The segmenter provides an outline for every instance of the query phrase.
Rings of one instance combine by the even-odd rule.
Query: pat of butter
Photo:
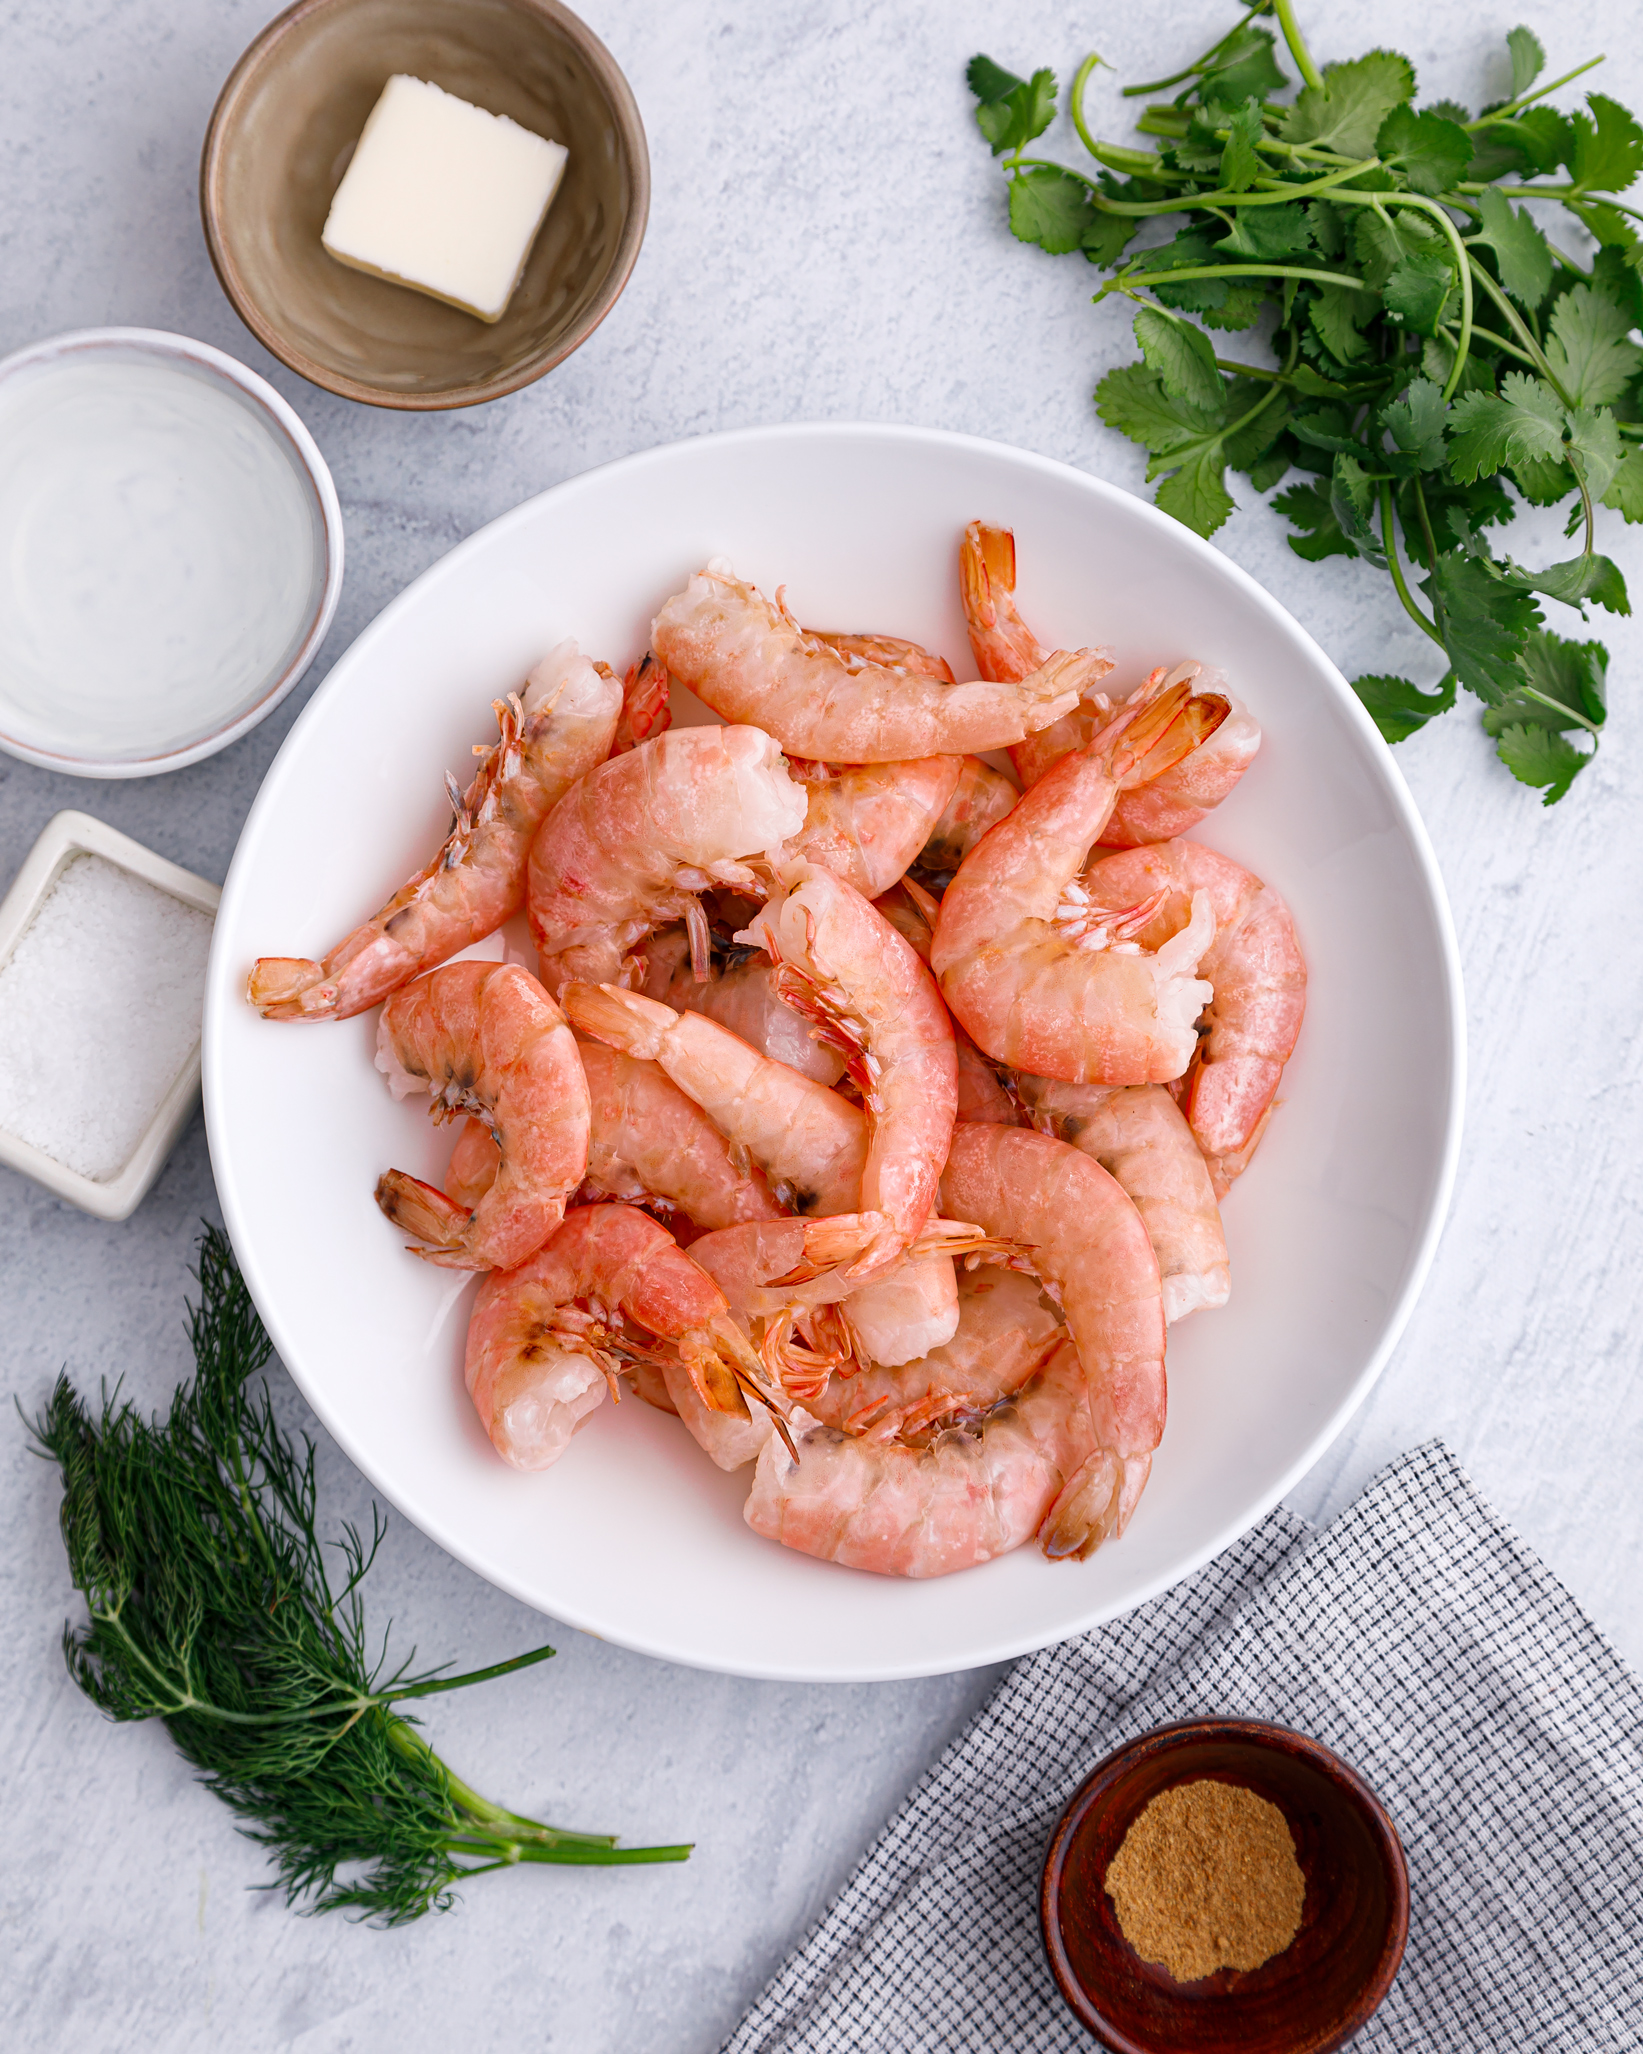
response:
[[[419,79],[397,74],[390,78],[369,117],[334,199],[321,237],[325,250],[344,264],[416,289],[493,322],[504,313],[562,175],[567,149]]]

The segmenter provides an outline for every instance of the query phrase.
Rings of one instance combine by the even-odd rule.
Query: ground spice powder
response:
[[[1245,1787],[1203,1778],[1168,1789],[1150,1801],[1133,1822],[1107,1868],[1105,1886],[1126,1939],[1144,1959],[1161,1964],[1179,1982],[1195,1982],[1223,1966],[1249,1971],[1286,1949],[1299,1928],[1306,1887],[1288,1825],[1280,1809]]]

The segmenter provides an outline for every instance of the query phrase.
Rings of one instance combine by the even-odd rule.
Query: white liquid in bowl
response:
[[[219,730],[248,709],[288,664],[316,610],[322,574],[320,514],[311,490],[274,426],[225,386],[183,364],[98,350],[42,364],[0,387],[0,734],[38,750],[101,760],[136,760],[186,746]]]

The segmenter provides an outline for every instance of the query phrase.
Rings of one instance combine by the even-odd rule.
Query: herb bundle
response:
[[[1430,689],[1399,676],[1361,676],[1354,687],[1389,742],[1405,738],[1470,690],[1506,767],[1553,803],[1594,755],[1605,719],[1607,650],[1548,631],[1539,600],[1630,612],[1622,575],[1595,547],[1598,504],[1643,521],[1643,352],[1630,336],[1643,321],[1643,214],[1614,200],[1643,170],[1643,128],[1613,100],[1592,92],[1582,113],[1559,114],[1543,102],[1601,58],[1537,88],[1545,54],[1526,27],[1508,35],[1512,95],[1474,116],[1450,101],[1416,112],[1414,67],[1383,49],[1318,71],[1295,21],[1292,0],[1244,0],[1245,18],[1176,76],[1124,89],[1127,96],[1180,92],[1147,108],[1138,126],[1157,146],[1129,149],[1095,139],[1081,111],[1085,84],[1100,58],[1087,56],[1071,85],[1070,115],[1094,168],[1074,169],[1027,154],[1054,117],[1058,83],[1049,69],[1023,80],[980,55],[967,71],[980,129],[1009,176],[1009,218],[1014,235],[1053,254],[1077,254],[1111,274],[1093,297],[1129,300],[1141,359],[1106,374],[1094,395],[1101,420],[1146,448],[1159,506],[1207,537],[1233,512],[1227,468],[1276,495],[1301,557],[1357,556],[1388,572],[1403,607],[1441,654],[1444,672]],[[1484,532],[1507,525],[1520,507],[1564,504],[1580,553],[1535,571],[1491,551]],[[1521,202],[1554,201],[1597,245],[1589,266],[1556,244]],[[1248,330],[1265,318],[1271,366],[1225,360],[1205,330]],[[1255,19],[1273,12],[1303,85],[1287,106],[1275,37]],[[1171,239],[1132,250],[1133,237],[1155,219]]]
[[[359,1591],[385,1533],[374,1506],[370,1540],[346,1525],[337,1544],[346,1571],[334,1589],[318,1534],[313,1443],[297,1448],[276,1424],[266,1383],[247,1389],[272,1350],[224,1236],[208,1228],[200,1247],[201,1305],[189,1309],[196,1378],[177,1390],[167,1419],[148,1423],[106,1391],[97,1421],[62,1377],[34,1431],[38,1450],[61,1466],[64,1490],[61,1519],[73,1580],[88,1601],[88,1623],[65,1629],[64,1652],[77,1685],[114,1720],[162,1719],[178,1747],[274,1857],[288,1902],[316,1911],[343,1907],[391,1926],[451,1905],[451,1886],[464,1877],[520,1863],[607,1864],[685,1860],[689,1846],[618,1849],[613,1838],[562,1831],[499,1808],[455,1778],[394,1705],[521,1670],[554,1654],[549,1646],[463,1676],[387,1671],[385,1644],[373,1660]]]

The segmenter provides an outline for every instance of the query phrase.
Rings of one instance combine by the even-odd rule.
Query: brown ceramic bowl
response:
[[[1093,2035],[1116,2054],[1327,2054],[1343,2045],[1369,2018],[1389,1990],[1401,1961],[1408,1927],[1408,1880],[1402,1847],[1391,1821],[1363,1779],[1321,1744],[1282,1727],[1250,1721],[1201,1718],[1158,1728],[1107,1757],[1081,1787],[1057,1825],[1042,1874],[1041,1919],[1050,1964],[1066,2002]],[[1251,1972],[1223,1969],[1197,1983],[1177,1984],[1162,1966],[1143,1960],[1125,1939],[1104,1886],[1107,1866],[1137,1815],[1160,1791],[1203,1777],[1243,1785],[1279,1807],[1289,1824],[1306,1887],[1301,1926],[1287,1950]]]
[[[556,0],[299,0],[261,33],[229,75],[208,127],[201,168],[201,209],[212,262],[236,311],[269,350],[310,381],[353,400],[400,409],[434,410],[474,404],[513,391],[548,372],[592,333],[620,294],[637,256],[649,211],[649,156],[636,102],[612,56],[586,26]],[[382,86],[397,71],[417,76],[568,147],[566,171],[509,307],[494,325],[417,292],[341,265],[322,248],[320,237],[333,195]]]

